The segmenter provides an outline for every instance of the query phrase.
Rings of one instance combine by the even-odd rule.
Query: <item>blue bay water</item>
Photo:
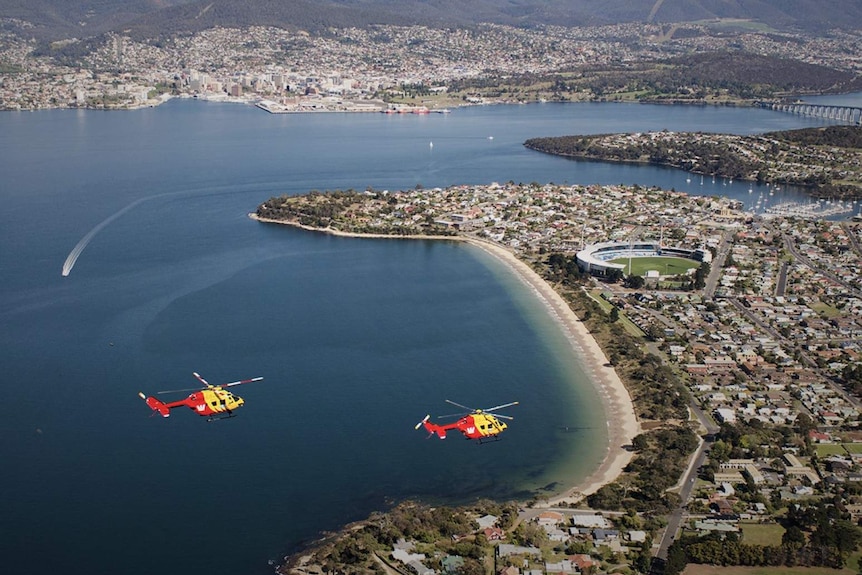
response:
[[[273,560],[328,530],[410,496],[450,504],[482,498],[510,499],[557,491],[594,471],[602,455],[607,424],[577,355],[537,300],[498,262],[475,248],[455,243],[336,238],[252,221],[246,215],[270,196],[328,189],[397,189],[498,181],[659,185],[698,194],[730,195],[752,204],[747,183],[700,181],[675,170],[571,161],[526,150],[522,141],[535,136],[670,129],[749,133],[819,125],[823,122],[764,110],[596,104],[477,107],[424,116],[369,114],[270,115],[249,106],[174,100],[162,107],[127,112],[57,111],[0,114],[0,337],[3,398],[0,542],[6,573],[38,574],[70,569],[98,573],[267,573]],[[262,375],[266,381],[237,388],[248,403],[232,420],[210,423],[184,409],[165,419],[153,417],[136,393],[194,387],[193,370],[215,383]],[[508,413],[517,417],[502,441],[482,447],[454,438],[441,442],[412,429],[425,414],[451,414],[445,398],[478,408],[520,400]],[[82,249],[67,278],[60,274],[76,244]],[[805,197],[791,188],[786,198]]]

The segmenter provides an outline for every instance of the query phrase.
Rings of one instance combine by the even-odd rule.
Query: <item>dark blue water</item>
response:
[[[92,573],[266,573],[267,562],[328,530],[406,497],[453,503],[480,498],[524,498],[544,487],[557,490],[591,473],[602,455],[606,424],[576,355],[539,304],[499,263],[470,246],[437,242],[343,239],[253,222],[245,215],[270,196],[336,188],[389,189],[498,181],[643,184],[750,199],[747,183],[687,181],[687,175],[673,170],[569,161],[525,150],[521,142],[533,136],[669,129],[749,133],[821,124],[817,121],[761,110],[597,104],[481,107],[425,116],[369,114],[272,115],[241,105],[175,101],[158,108],[126,112],[58,111],[0,114],[0,370],[4,413],[0,421],[0,534],[4,573],[39,574],[68,570]],[[136,393],[195,386],[192,370],[217,383],[261,375],[266,381],[237,388],[247,403],[232,420],[209,424],[186,409],[167,419],[153,417]],[[460,439],[428,440],[412,426],[425,415],[449,414],[446,398],[479,408],[520,400],[504,441],[480,447]],[[75,247],[80,254],[66,278],[60,272]]]

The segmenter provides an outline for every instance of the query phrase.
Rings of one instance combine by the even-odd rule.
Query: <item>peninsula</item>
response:
[[[678,573],[687,562],[757,565],[844,565],[862,538],[848,511],[862,495],[853,480],[855,451],[862,450],[859,397],[862,386],[862,289],[862,231],[857,224],[747,213],[733,200],[634,186],[575,186],[506,183],[397,191],[335,191],[269,198],[251,216],[260,221],[292,225],[328,233],[467,241],[499,258],[529,283],[591,365],[595,384],[606,393],[610,440],[604,464],[586,481],[552,497],[541,495],[522,503],[481,503],[457,509],[430,508],[411,501],[359,523],[284,561],[282,573],[456,572],[485,573],[489,570],[574,572],[623,564],[642,573],[655,561],[666,562],[667,573]],[[656,252],[679,253],[695,248],[712,255],[710,263],[689,261],[689,272],[660,273],[657,254],[639,254],[655,272],[597,273],[582,266],[587,251],[612,244],[622,251],[630,244],[658,246]],[[840,519],[828,536],[813,512],[788,513],[788,508],[814,510],[841,505]],[[829,553],[814,553],[809,542],[828,540]],[[782,534],[803,533],[800,542]],[[762,539],[767,524],[772,535]]]
[[[524,145],[530,149],[571,158],[653,164],[673,167],[702,175],[780,185],[808,186],[813,196],[821,198],[850,200],[862,198],[862,126],[831,126],[769,133],[753,136],[697,133],[661,132],[540,138],[528,139]]]

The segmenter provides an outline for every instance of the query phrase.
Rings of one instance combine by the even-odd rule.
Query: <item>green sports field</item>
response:
[[[631,264],[632,270],[630,271],[628,267],[629,263],[629,258],[619,258],[610,261],[613,263],[622,264],[626,266],[623,273],[630,275],[645,276],[646,272],[650,270],[654,270],[658,271],[660,275],[677,275],[686,273],[690,268],[699,268],[700,262],[684,258],[674,257],[666,257],[658,256],[656,257],[647,257],[631,258]]]

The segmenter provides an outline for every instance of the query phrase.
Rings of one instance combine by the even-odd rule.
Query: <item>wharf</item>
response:
[[[804,204],[796,202],[787,202],[776,204],[765,209],[766,215],[799,217],[809,219],[821,219],[853,211],[853,202],[844,202],[840,200],[834,203],[828,201],[824,203],[820,201]]]

